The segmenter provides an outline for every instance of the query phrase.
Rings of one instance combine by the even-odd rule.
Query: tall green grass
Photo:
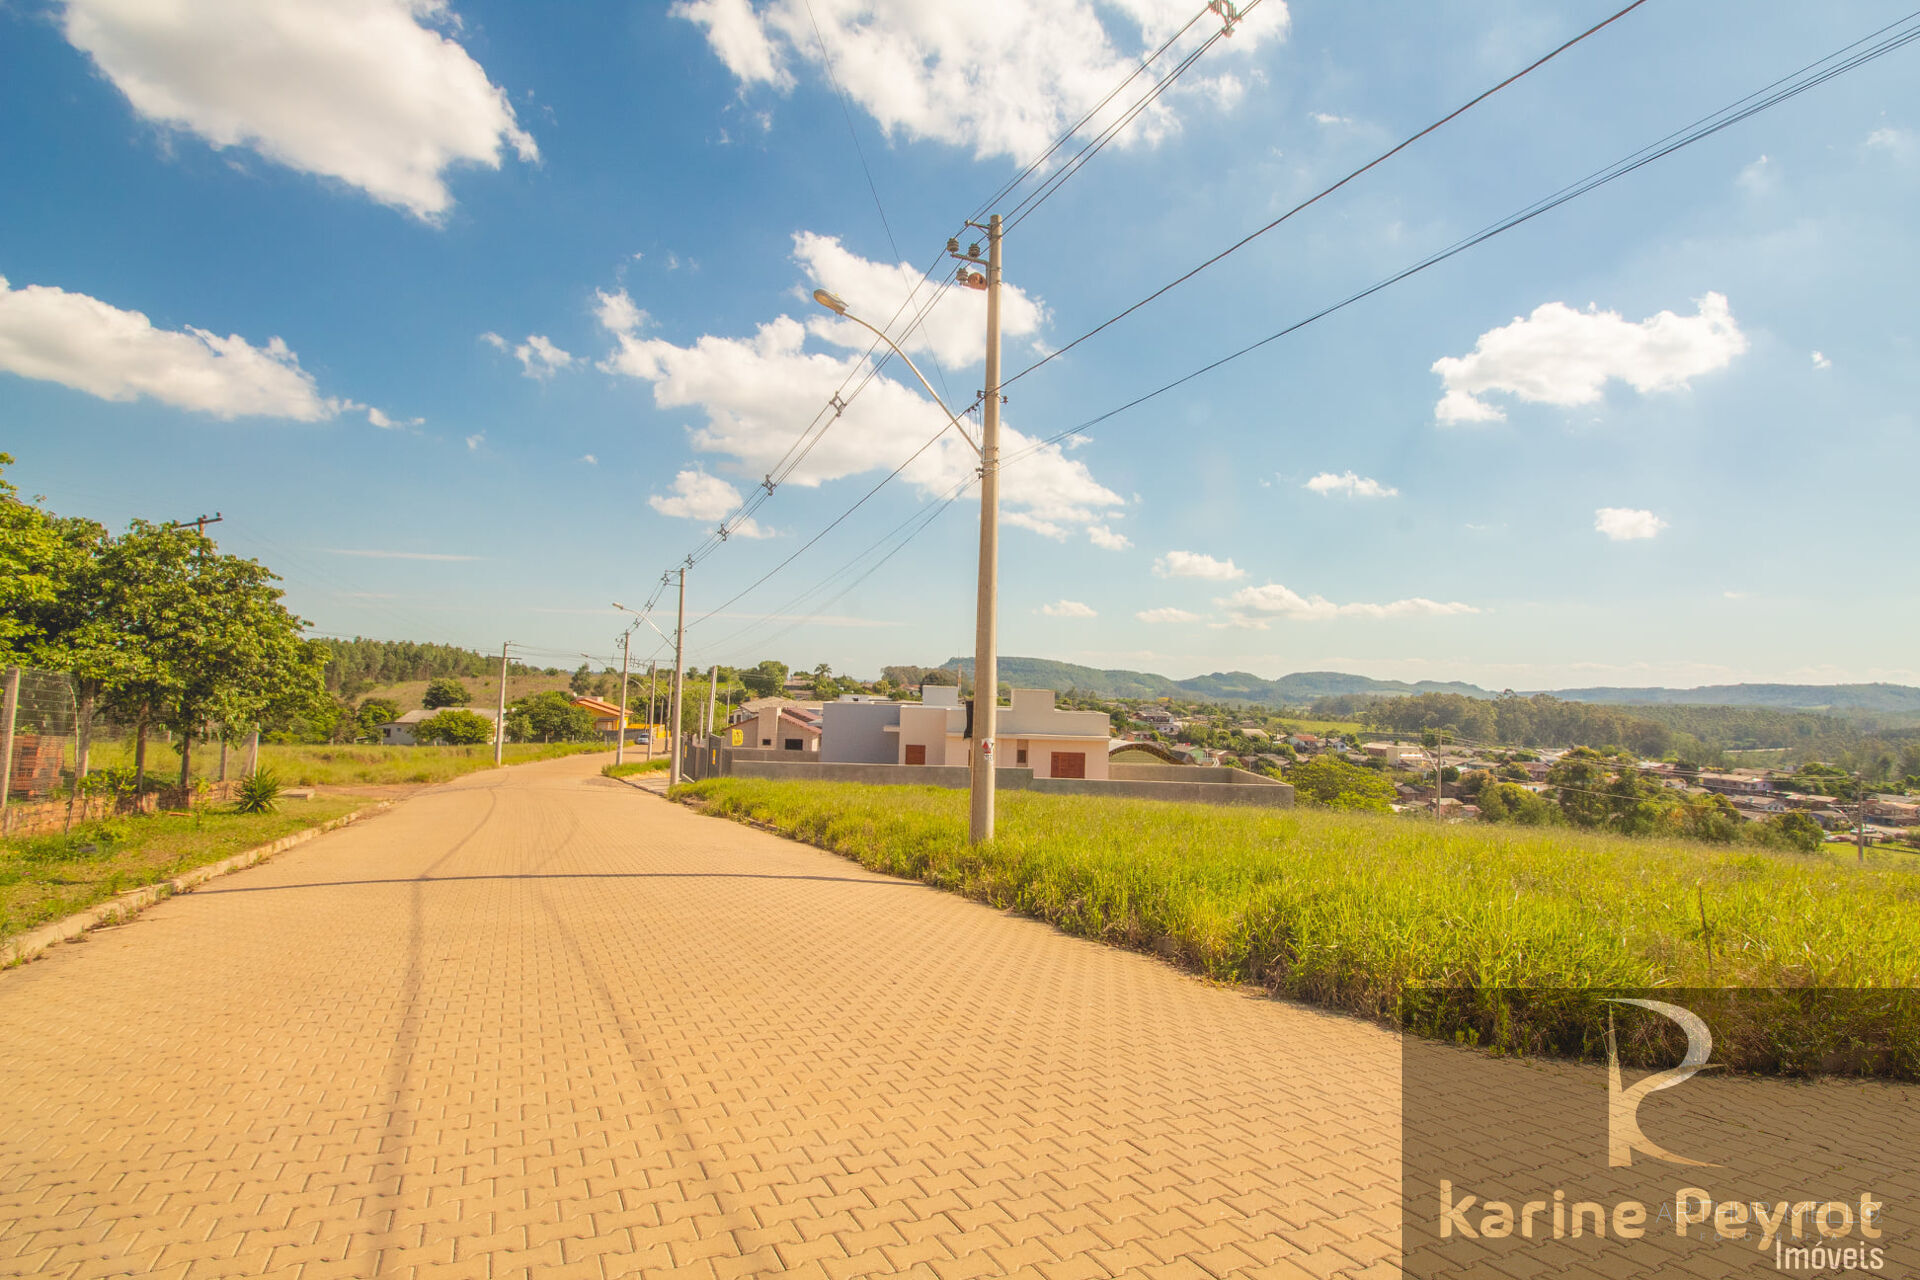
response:
[[[258,765],[293,786],[426,784],[442,782],[475,771],[493,767],[493,746],[391,746],[375,744],[261,744]],[[611,751],[602,744],[554,743],[509,743],[503,748],[506,765],[522,764],[587,752]],[[169,785],[177,782],[179,753],[173,747],[155,742],[148,745],[147,767],[150,783]],[[95,743],[90,759],[91,769],[130,768],[134,757],[131,742]],[[192,756],[193,776],[210,781],[218,774],[218,744],[196,744]],[[245,748],[229,748],[228,777],[238,778],[244,766]]]
[[[762,822],[883,871],[924,881],[1047,920],[1073,933],[1167,956],[1222,981],[1257,983],[1279,993],[1374,1017],[1396,1019],[1408,991],[1495,992],[1505,989],[1776,988],[1911,988],[1920,982],[1920,874],[1904,868],[1858,867],[1824,854],[1802,855],[1551,830],[1423,823],[1394,817],[1303,810],[1271,811],[1009,792],[1000,797],[996,840],[977,850],[966,845],[965,793],[931,788],[714,779],[682,789],[718,814]],[[1517,1048],[1560,1041],[1550,1028],[1510,1027],[1488,1002],[1451,999],[1423,1031]],[[1911,1047],[1901,1073],[1916,1069]]]

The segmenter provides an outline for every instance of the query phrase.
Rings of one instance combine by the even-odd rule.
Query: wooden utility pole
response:
[[[659,722],[657,714],[657,662],[650,660],[649,669],[648,727],[646,759],[650,761],[655,757],[655,736],[654,729]]]
[[[715,713],[717,689],[717,664],[712,664],[710,668],[710,680],[705,719],[705,734],[710,735],[715,732]]]

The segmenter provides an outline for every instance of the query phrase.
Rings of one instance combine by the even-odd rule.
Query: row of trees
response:
[[[1358,708],[1359,721],[1373,729],[1401,733],[1446,729],[1462,740],[1542,747],[1589,745],[1624,748],[1645,757],[1662,757],[1675,747],[1675,734],[1666,725],[1607,706],[1565,701],[1542,693],[1528,697],[1508,694],[1490,700],[1442,692],[1375,700]]]
[[[135,520],[117,536],[92,519],[53,514],[37,502],[22,502],[3,471],[14,459],[0,453],[0,660],[66,673],[75,688],[80,739],[77,777],[85,777],[92,721],[102,714],[136,729],[136,775],[143,778],[147,737],[153,727],[170,729],[180,740],[182,788],[190,782],[190,742],[211,732],[235,737],[260,722],[301,716],[324,702],[325,648],[302,637],[306,623],[283,607],[277,577],[256,561],[222,553],[199,529]]]

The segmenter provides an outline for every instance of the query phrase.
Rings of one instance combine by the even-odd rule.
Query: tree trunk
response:
[[[135,793],[137,797],[144,792],[144,783],[148,728],[147,718],[143,712],[137,723],[134,765],[136,776]]]
[[[190,731],[181,731],[178,749],[180,756],[180,788],[182,795],[181,803],[183,807],[190,807],[190,759],[192,744],[192,736]]]

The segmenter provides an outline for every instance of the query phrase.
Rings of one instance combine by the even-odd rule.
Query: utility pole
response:
[[[669,785],[678,785],[682,780],[682,765],[681,761],[684,669],[685,589],[686,567],[682,565],[678,572],[678,612],[675,636],[675,669],[671,697],[671,711]]]
[[[624,762],[624,747],[627,730],[627,708],[629,653],[632,628],[630,625],[622,636],[622,662],[620,692],[620,708],[616,731],[616,766]]]
[[[1863,780],[1856,773],[1855,777],[1858,801],[1857,808],[1856,841],[1857,862],[1864,864],[1866,840],[1865,834],[1867,803],[1867,791]],[[11,724],[11,717],[9,717],[9,728]]]
[[[717,688],[717,664],[713,664],[710,669],[710,681],[705,720],[706,732],[709,736],[715,732],[715,712]]]
[[[997,586],[998,456],[1000,417],[1000,296],[1002,276],[1002,218],[995,213],[987,226],[989,246],[986,282],[987,322],[981,442],[981,502],[973,717],[974,739],[969,755],[970,777],[969,841],[975,845],[993,838],[995,827],[995,737],[997,697]]]
[[[650,660],[649,669],[648,728],[646,760],[651,761],[655,754],[654,727],[658,724],[657,709],[657,662]]]
[[[4,814],[10,791],[21,674],[19,666],[9,666],[6,671],[4,689],[4,704],[0,708],[0,829],[10,829],[10,815]]]
[[[506,731],[505,726],[505,713],[507,705],[508,655],[511,642],[503,642],[498,703],[498,710],[494,743],[494,762],[496,767],[503,765],[503,750]]]
[[[168,527],[180,527],[190,523],[195,524],[197,534],[204,536],[205,527],[209,524],[219,523],[223,521],[223,515],[217,511],[213,516],[201,515],[197,517],[180,521],[169,522]]]

